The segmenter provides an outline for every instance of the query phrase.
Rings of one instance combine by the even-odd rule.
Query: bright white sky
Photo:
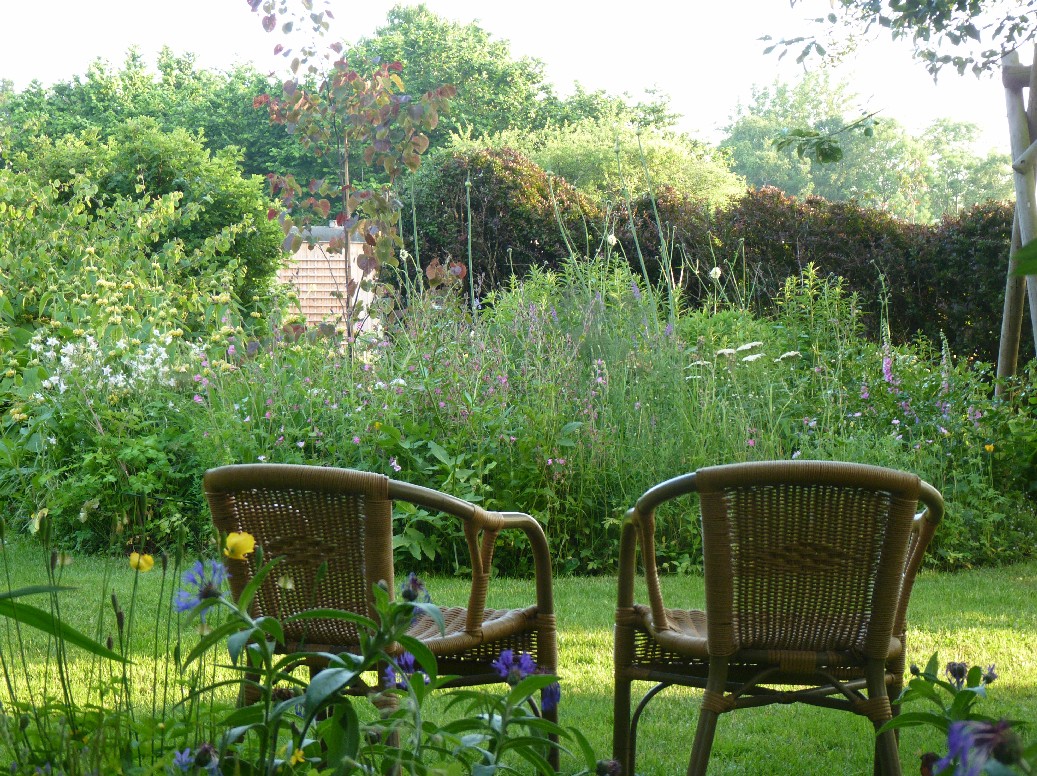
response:
[[[789,55],[780,63],[775,55],[764,56],[760,36],[789,37],[811,31],[807,20],[830,10],[823,0],[802,0],[794,9],[784,0],[636,0],[632,3],[613,0],[426,0],[426,5],[439,15],[462,22],[476,21],[496,38],[509,40],[514,54],[540,58],[559,92],[568,94],[576,80],[588,88],[640,97],[644,88],[655,86],[670,95],[672,108],[685,116],[680,127],[703,139],[717,141],[738,102],[748,102],[752,84],[767,85],[777,77],[792,81],[800,71]],[[282,71],[286,62],[270,53],[280,38],[262,31],[258,15],[250,12],[245,0],[44,0],[40,3],[17,0],[0,0],[0,78],[11,79],[19,90],[35,78],[47,85],[82,73],[96,57],[120,66],[129,45],[137,45],[150,63],[164,43],[178,53],[195,52],[202,67],[219,69],[250,60],[264,71]],[[916,132],[940,116],[971,121],[982,127],[981,150],[1008,148],[1003,93],[999,80],[945,72],[935,86],[921,63],[912,60],[909,46],[883,40],[864,44],[853,59],[835,72],[861,96],[859,108],[897,119]],[[335,34],[348,42],[372,33],[382,23],[395,0],[333,0]]]

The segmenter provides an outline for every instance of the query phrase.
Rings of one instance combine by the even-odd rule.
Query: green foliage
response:
[[[225,322],[239,314],[228,289],[242,280],[235,260],[224,258],[234,231],[229,227],[209,236],[189,254],[171,235],[194,217],[193,207],[181,207],[179,193],[140,199],[113,194],[100,199],[97,185],[78,174],[69,185],[41,184],[28,174],[0,171],[0,342],[5,361],[0,382],[0,405],[5,413],[0,424],[0,500],[33,529],[49,513],[63,542],[99,550],[112,525],[125,528],[124,541],[144,534],[167,536],[192,519],[200,521],[190,446],[175,422],[177,404],[190,400],[189,386],[181,384],[174,366],[186,335],[203,331],[214,345],[235,330]],[[197,268],[220,263],[223,268],[200,273]]]
[[[621,98],[610,96],[601,91],[589,92],[579,87],[571,98],[559,98],[546,78],[542,61],[527,57],[514,57],[507,40],[496,40],[476,23],[458,23],[439,16],[423,4],[412,6],[396,5],[388,14],[385,24],[370,37],[360,39],[348,55],[355,66],[368,61],[400,62],[411,88],[419,94],[447,83],[459,90],[443,123],[429,135],[434,145],[443,145],[451,132],[467,133],[478,138],[508,130],[527,132],[585,119],[632,120],[641,125],[670,126],[675,119],[666,109],[666,97],[630,106]]]
[[[44,140],[14,160],[14,166],[44,182],[56,181],[67,188],[87,182],[95,188],[92,201],[103,207],[120,200],[153,200],[167,198],[183,215],[150,241],[156,254],[170,243],[180,243],[185,257],[207,255],[205,263],[182,262],[166,280],[184,284],[195,278],[229,271],[239,278],[229,290],[248,307],[254,307],[254,298],[266,293],[283,254],[281,230],[267,218],[269,204],[258,179],[245,179],[238,170],[238,155],[231,150],[211,156],[200,140],[181,128],[164,133],[150,120],[132,121],[113,129],[109,140],[102,142],[94,131],[53,142]]]
[[[997,66],[1004,54],[1018,48],[1033,39],[1034,33],[1030,20],[1036,4],[1031,0],[1021,3],[1002,0],[911,0],[883,5],[867,0],[838,0],[829,14],[812,20],[825,29],[823,46],[815,34],[781,40],[767,50],[781,48],[781,56],[793,49],[799,50],[798,63],[814,55],[838,58],[853,50],[861,36],[880,29],[888,31],[893,39],[910,39],[915,48],[915,56],[924,62],[929,72],[936,76],[944,66],[951,65],[960,73],[970,68],[977,74]]]
[[[238,66],[226,73],[197,69],[193,54],[176,55],[166,47],[158,56],[157,77],[132,47],[118,71],[100,60],[91,64],[85,75],[47,87],[35,82],[19,93],[0,91],[0,115],[9,140],[1,153],[8,157],[33,148],[40,136],[55,140],[93,130],[103,142],[116,133],[128,120],[149,118],[167,133],[182,128],[196,135],[212,153],[233,147],[240,149],[239,161],[245,175],[264,175],[278,169],[307,169],[307,177],[322,177],[331,171],[325,166],[300,154],[296,141],[281,126],[271,125],[254,106],[255,99],[274,88],[270,78],[248,65]]]
[[[600,212],[594,204],[561,178],[553,178],[522,154],[508,149],[482,149],[455,152],[420,173],[415,184],[415,202],[419,223],[424,225],[420,235],[422,256],[465,261],[468,255],[467,196],[471,203],[471,229],[472,273],[482,294],[499,287],[513,274],[522,277],[532,267],[556,268],[569,254],[589,252],[590,229],[601,220]]]
[[[992,360],[996,355],[1004,280],[1002,265],[1011,239],[1011,209],[1004,203],[988,202],[929,226],[911,224],[853,202],[831,202],[818,198],[795,199],[774,188],[751,190],[726,208],[711,209],[675,191],[661,190],[655,200],[670,246],[684,268],[683,287],[689,301],[701,303],[712,286],[706,275],[714,266],[735,267],[745,278],[745,291],[761,309],[767,309],[785,280],[811,261],[824,273],[845,278],[847,290],[857,295],[869,332],[876,337],[878,314],[884,310],[893,340],[907,341],[921,333],[934,342],[946,335],[954,352]],[[634,203],[634,227],[652,277],[657,276],[661,251],[652,203],[645,198]],[[635,246],[625,218],[619,218],[616,232],[628,256],[634,255]],[[970,293],[963,295],[958,285],[963,277],[970,278]]]
[[[452,493],[492,509],[525,509],[544,523],[555,560],[562,571],[607,571],[614,561],[618,519],[642,491],[662,478],[717,462],[792,457],[855,460],[916,471],[946,493],[950,511],[930,555],[936,564],[952,567],[1008,561],[1029,551],[1035,529],[1032,505],[1023,499],[1032,479],[1034,408],[1025,389],[1013,403],[992,401],[986,367],[954,362],[949,353],[865,341],[859,306],[837,283],[822,280],[813,271],[783,286],[773,316],[761,319],[724,301],[739,299],[741,278],[726,265],[701,308],[684,310],[673,323],[661,314],[653,294],[615,257],[610,261],[566,263],[561,274],[538,271],[487,297],[474,323],[448,296],[414,301],[392,334],[364,346],[359,364],[346,358],[334,341],[320,339],[272,346],[230,371],[202,366],[195,385],[208,380],[202,399],[185,410],[193,438],[206,440],[198,452],[201,467],[255,460],[336,465],[377,471]],[[416,509],[396,514],[399,556],[426,569],[464,571],[464,544],[455,524]],[[660,557],[668,570],[692,570],[700,561],[695,523],[674,512],[657,540]],[[519,573],[531,563],[527,553],[503,547],[496,557],[501,573]],[[709,437],[710,446],[691,445],[685,440]]]
[[[745,182],[731,172],[726,155],[685,135],[650,128],[642,129],[614,120],[589,120],[549,127],[537,132],[516,129],[476,141],[478,147],[511,148],[524,153],[543,169],[551,171],[597,202],[622,199],[624,188],[635,197],[655,188],[672,187],[696,199],[722,204],[744,191]]]
[[[1006,157],[992,152],[981,158],[970,149],[977,131],[973,125],[945,120],[936,121],[919,137],[912,137],[896,121],[882,118],[846,119],[846,110],[856,99],[846,84],[832,84],[825,73],[809,73],[797,84],[776,83],[769,87],[755,88],[750,103],[739,107],[720,146],[730,152],[734,171],[744,176],[754,187],[775,186],[794,196],[816,195],[832,201],[854,200],[915,222],[930,222],[946,214],[952,215],[990,199],[1010,199],[1011,186]]]
[[[1025,748],[1017,729],[1025,728],[1026,722],[999,721],[976,710],[979,702],[987,697],[988,688],[998,677],[993,663],[985,669],[978,665],[970,667],[964,662],[947,662],[941,679],[938,654],[933,654],[924,670],[913,664],[911,670],[912,678],[896,702],[900,705],[922,701],[930,711],[903,711],[881,727],[879,732],[910,727],[927,726],[938,729],[946,736],[948,752],[942,759],[934,754],[922,755],[923,767],[935,773],[947,773],[950,767],[955,766],[955,773],[981,773],[998,776],[1033,772],[1026,759],[1037,757],[1037,742]]]

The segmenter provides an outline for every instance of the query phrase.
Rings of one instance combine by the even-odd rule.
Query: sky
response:
[[[812,31],[811,19],[830,10],[825,0],[799,0],[794,8],[785,0],[637,0],[633,3],[604,0],[426,0],[425,4],[437,14],[462,23],[476,21],[496,39],[509,41],[514,55],[536,57],[544,62],[546,75],[561,95],[571,92],[576,81],[591,90],[642,97],[646,88],[656,88],[669,95],[672,109],[683,116],[678,127],[706,141],[717,142],[739,103],[749,102],[753,85],[767,86],[777,79],[793,81],[803,72],[790,55],[780,62],[775,54],[765,55],[761,36],[791,37]],[[47,85],[81,74],[98,57],[118,67],[131,44],[138,47],[151,64],[164,44],[178,54],[194,53],[201,68],[226,69],[239,62],[252,62],[263,71],[285,73],[285,61],[271,53],[279,38],[264,32],[245,0],[177,0],[168,3],[143,0],[44,0],[40,3],[0,0],[0,79],[9,79],[19,90],[35,79]],[[982,132],[977,150],[1008,150],[1003,90],[998,79],[944,72],[935,85],[921,63],[912,59],[910,44],[879,39],[861,42],[856,53],[832,72],[836,79],[848,81],[860,100],[847,115],[875,111],[918,132],[937,118],[950,118],[979,124]],[[375,32],[397,0],[332,1],[334,35],[348,43]]]

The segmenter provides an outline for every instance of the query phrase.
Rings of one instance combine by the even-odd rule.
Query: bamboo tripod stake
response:
[[[1012,274],[1016,266],[1015,253],[1022,246],[1037,238],[1037,196],[1035,192],[1035,163],[1037,159],[1037,52],[1032,67],[1020,66],[1017,52],[1012,51],[1003,58],[1002,79],[1004,87],[1012,153],[1016,203],[1003,314],[997,373],[998,377],[1014,376],[1017,371],[1024,302],[1024,287],[1027,292],[1034,343],[1037,348],[1037,277],[1017,277]],[[1028,105],[1024,106],[1022,88],[1029,88]]]

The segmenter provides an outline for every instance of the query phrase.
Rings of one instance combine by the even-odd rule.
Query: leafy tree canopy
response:
[[[814,55],[836,57],[846,54],[857,45],[861,34],[883,29],[888,30],[894,39],[911,39],[917,56],[934,76],[946,65],[953,66],[960,74],[969,68],[978,74],[995,66],[1003,55],[1034,39],[1037,31],[1033,23],[1037,0],[889,0],[833,0],[831,12],[813,21],[826,29],[823,33],[779,40],[772,48],[782,48],[782,55],[791,50],[798,51],[797,62]],[[802,0],[790,0],[793,7]]]
[[[651,127],[639,130],[616,119],[587,118],[573,123],[549,126],[539,131],[507,130],[481,139],[455,135],[445,150],[446,154],[490,148],[516,150],[527,156],[541,168],[563,178],[581,192],[598,201],[622,199],[625,190],[634,198],[661,187],[672,188],[695,200],[721,204],[744,191],[745,181],[731,170],[727,153],[685,135]]]
[[[737,108],[721,145],[731,154],[733,169],[755,187],[775,186],[794,196],[816,195],[832,201],[855,200],[914,221],[929,221],[989,199],[1007,199],[1012,194],[1006,158],[993,152],[982,158],[970,150],[978,129],[970,124],[940,119],[918,138],[913,136],[897,121],[879,118],[867,133],[845,130],[858,119],[844,115],[857,98],[845,83],[832,83],[827,74],[813,72],[795,84],[777,82],[770,86],[754,88],[750,102]],[[819,135],[839,138],[841,153],[839,160],[824,163],[771,142],[789,126],[802,126]]]
[[[269,78],[249,65],[239,66],[226,73],[197,69],[193,54],[177,55],[165,47],[158,57],[156,72],[149,68],[136,49],[130,48],[120,69],[116,69],[99,59],[90,65],[85,75],[47,87],[35,81],[20,93],[0,83],[0,153],[11,154],[31,148],[41,135],[55,140],[92,129],[103,140],[119,132],[125,121],[145,117],[154,121],[157,127],[168,132],[181,127],[199,135],[210,150],[217,151],[233,146],[241,149],[241,165],[246,174],[264,175],[275,170],[312,164],[282,126],[270,125],[265,112],[253,108],[254,99],[275,87]]]
[[[234,290],[243,303],[249,304],[254,294],[261,293],[274,273],[282,253],[283,238],[277,224],[266,217],[270,206],[259,177],[243,178],[238,166],[239,158],[234,148],[211,155],[200,139],[182,128],[164,133],[152,119],[126,121],[104,140],[95,128],[54,141],[44,136],[31,150],[17,154],[12,160],[12,167],[36,178],[40,183],[55,182],[68,185],[89,182],[96,190],[93,199],[105,208],[122,199],[149,200],[172,196],[181,215],[152,247],[157,251],[165,241],[179,242],[187,255],[205,257],[206,265],[192,266],[183,262],[177,270],[192,274],[209,274],[230,263],[243,266]]]
[[[590,118],[610,118],[620,116],[632,122],[669,127],[677,118],[666,108],[667,96],[658,95],[646,102],[630,105],[624,98],[609,95],[602,91],[589,91],[579,86],[570,98],[560,98],[545,75],[543,62],[534,58],[513,56],[507,40],[496,40],[476,23],[458,23],[440,17],[423,5],[406,7],[398,5],[389,12],[385,25],[377,29],[374,35],[360,40],[348,55],[355,64],[365,60],[400,61],[409,92],[421,93],[444,84],[453,84],[458,90],[450,113],[430,136],[434,147],[452,132],[469,132],[476,138],[510,129],[533,129]]]

